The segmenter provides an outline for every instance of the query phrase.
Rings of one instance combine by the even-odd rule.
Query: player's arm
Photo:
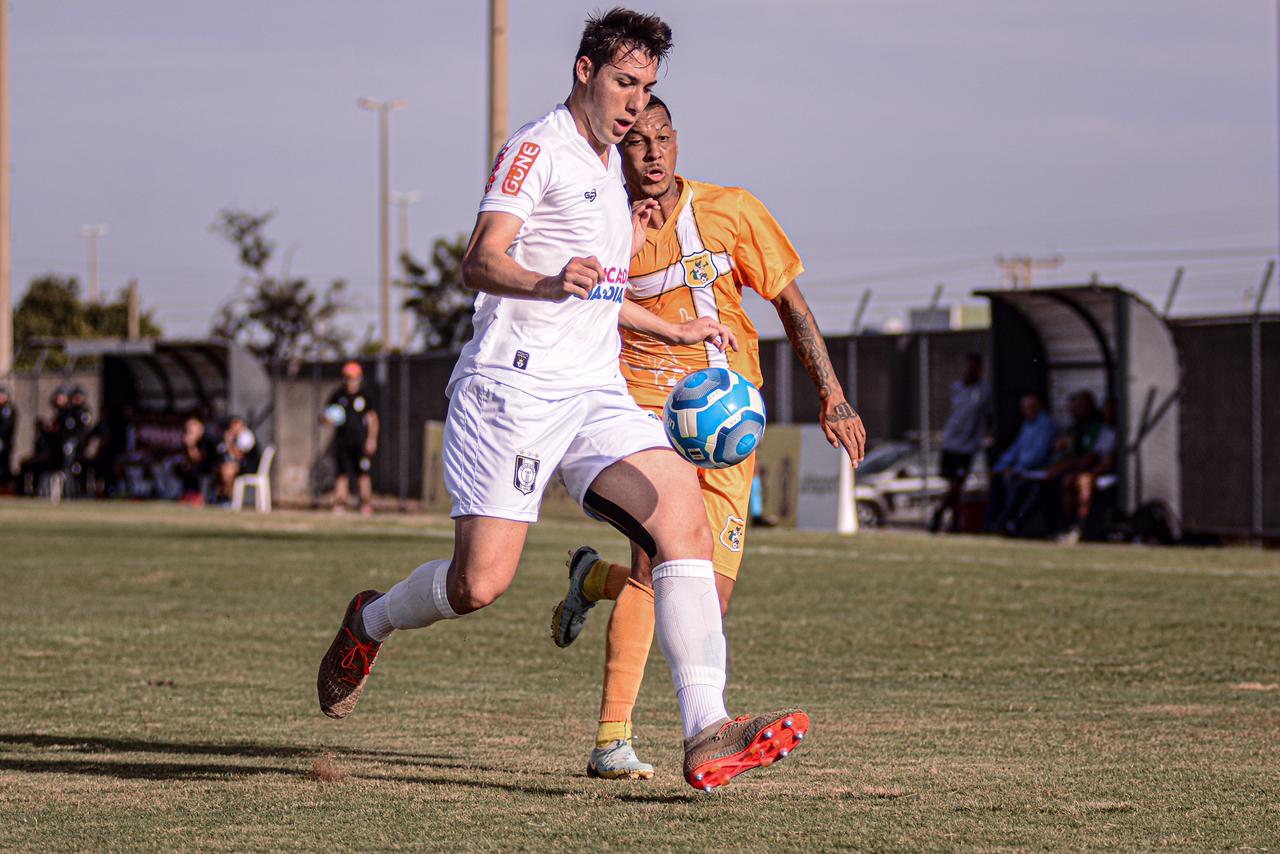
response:
[[[524,222],[519,216],[501,211],[486,211],[479,214],[463,260],[463,283],[470,289],[503,297],[560,301],[570,297],[587,298],[592,287],[600,281],[605,273],[596,257],[571,258],[559,274],[545,276],[522,267],[506,253]]]
[[[624,329],[646,335],[667,344],[678,345],[691,345],[709,341],[722,351],[729,349],[738,350],[739,346],[735,335],[727,326],[709,317],[700,317],[684,323],[673,323],[643,308],[630,300],[624,300],[619,315],[619,325]]]
[[[866,431],[861,419],[847,400],[833,368],[826,345],[813,315],[797,283],[791,280],[772,300],[793,349],[811,377],[819,396],[821,425],[833,447],[843,447],[855,468],[865,454]]]
[[[378,445],[380,426],[380,420],[377,411],[370,411],[366,414],[365,419],[367,434],[365,445],[365,455],[370,456],[376,453]]]

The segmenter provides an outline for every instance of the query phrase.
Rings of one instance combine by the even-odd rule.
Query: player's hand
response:
[[[592,288],[602,280],[605,274],[602,266],[595,256],[571,258],[559,274],[546,277],[538,282],[534,292],[535,298],[558,302],[571,297],[587,299]]]
[[[365,441],[364,450],[364,456],[371,457],[375,455],[377,450],[377,443],[371,439]]]
[[[823,401],[821,408],[821,425],[827,439],[833,447],[843,447],[855,470],[865,455],[866,429],[860,417],[843,396],[832,396]]]
[[[674,331],[670,343],[674,344],[689,345],[710,342],[722,352],[731,349],[735,351],[739,350],[738,340],[728,326],[710,317],[700,317],[684,323],[674,324]]]
[[[654,214],[659,208],[658,201],[651,199],[641,199],[632,204],[633,244],[631,256],[637,255],[644,247],[647,227]]]

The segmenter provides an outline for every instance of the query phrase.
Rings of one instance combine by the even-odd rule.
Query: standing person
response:
[[[974,456],[980,449],[986,436],[991,413],[991,395],[989,386],[983,381],[983,360],[979,353],[970,353],[966,355],[964,371],[961,379],[953,382],[950,392],[950,412],[944,427],[941,448],[941,474],[948,482],[948,491],[932,518],[929,530],[935,533],[941,529],[944,513],[951,511],[950,531],[954,533],[960,531],[960,506],[965,483],[970,473]]]
[[[382,644],[397,629],[419,628],[471,613],[493,602],[509,587],[547,482],[556,469],[583,510],[619,529],[650,556],[658,638],[672,672],[684,733],[685,779],[706,792],[794,750],[809,729],[809,717],[800,710],[731,719],[724,704],[725,646],[713,575],[711,537],[693,469],[671,450],[662,426],[629,397],[619,369],[619,325],[686,345],[704,341],[733,346],[730,330],[710,317],[676,325],[625,302],[630,260],[643,244],[644,228],[656,203],[628,205],[616,145],[641,115],[671,42],[671,28],[654,16],[618,9],[588,19],[573,66],[572,89],[565,103],[514,133],[495,161],[463,263],[464,283],[478,292],[474,331],[451,376],[442,462],[456,526],[452,556],[427,561],[384,594],[370,589],[352,597],[336,637],[322,661],[317,679],[321,711],[339,719],[354,710]]]
[[[653,314],[674,323],[686,315],[725,323],[745,349],[728,353],[703,344],[672,345],[642,332],[624,331],[620,364],[630,392],[640,405],[659,418],[672,386],[689,373],[712,365],[737,370],[758,387],[762,385],[757,332],[744,311],[742,293],[747,288],[773,303],[793,348],[815,384],[820,402],[819,420],[831,445],[843,447],[855,467],[864,454],[865,428],[842,391],[815,320],[795,279],[804,270],[799,256],[770,212],[746,190],[689,180],[677,174],[678,144],[670,109],[655,95],[621,143],[623,173],[631,198],[657,202],[647,226],[644,247],[631,263],[631,299]],[[654,632],[654,591],[646,582],[650,559],[633,545],[631,566],[608,563],[590,546],[582,546],[570,558],[569,591],[553,612],[552,635],[558,646],[569,646],[581,630],[589,609],[602,599],[616,600],[607,631],[605,677],[596,744],[588,761],[587,774],[610,779],[652,777],[653,767],[638,760],[631,744],[631,717]],[[730,469],[695,469],[713,539],[715,583],[721,616],[727,612],[743,554],[755,463],[755,455]]]
[[[358,362],[349,361],[342,368],[343,386],[334,392],[321,416],[321,421],[336,427],[333,448],[337,472],[333,493],[333,510],[340,513],[346,510],[352,481],[356,481],[362,515],[372,515],[372,503],[371,462],[378,449],[380,423],[376,406],[364,390],[362,369]]]
[[[12,450],[13,438],[17,423],[18,411],[10,398],[7,386],[0,384],[0,488],[9,488],[13,480],[12,463]]]

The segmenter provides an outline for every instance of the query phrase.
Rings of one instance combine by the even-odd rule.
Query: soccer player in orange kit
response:
[[[660,208],[649,219],[645,245],[631,262],[629,299],[665,319],[676,323],[706,316],[726,325],[738,339],[740,350],[704,345],[672,345],[624,328],[621,362],[628,389],[639,405],[659,415],[672,387],[688,373],[710,366],[731,368],[761,386],[758,335],[742,306],[743,289],[752,289],[775,306],[791,344],[815,384],[821,404],[821,425],[832,445],[844,448],[854,467],[864,457],[866,430],[842,391],[815,320],[795,279],[804,270],[801,260],[782,229],[759,200],[745,190],[688,180],[676,174],[677,136],[668,106],[654,95],[620,144],[623,173],[632,201],[655,200]],[[586,545],[571,555],[569,592],[553,613],[551,632],[558,646],[569,646],[583,628],[588,610],[602,599],[616,599],[607,634],[605,678],[597,741],[588,764],[588,776],[612,779],[649,779],[654,768],[638,760],[631,745],[631,718],[654,631],[654,599],[645,553],[632,546],[632,567],[608,563]],[[728,469],[698,469],[699,481],[714,540],[713,568],[721,612],[726,613],[742,558],[755,457]]]

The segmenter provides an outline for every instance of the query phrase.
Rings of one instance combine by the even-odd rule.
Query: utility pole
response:
[[[137,278],[129,281],[126,292],[127,306],[127,340],[136,342],[140,337],[140,323],[141,317],[140,302]]]
[[[380,100],[362,96],[357,102],[360,108],[376,112],[378,116],[379,130],[379,255],[381,342],[381,351],[388,352],[391,346],[390,293],[390,250],[388,212],[389,205],[388,132],[388,116],[390,112],[404,108],[407,104],[404,99]]]
[[[489,17],[490,21],[489,44],[489,101],[487,157],[485,163],[486,174],[508,136],[507,125],[508,101],[508,0],[489,0]]]
[[[99,299],[98,276],[98,261],[99,239],[108,233],[108,226],[101,224],[82,226],[81,233],[88,241],[88,299],[90,303],[97,303]]]
[[[8,19],[8,0],[0,0],[0,380],[6,379],[13,370],[13,330],[11,278],[11,223],[10,180],[11,176],[9,142]]]
[[[1011,289],[1028,288],[1032,286],[1033,271],[1040,269],[1055,269],[1063,264],[1063,258],[1060,254],[1042,258],[1034,258],[1030,256],[1020,255],[1008,257],[997,255],[994,260],[996,265],[1003,271],[1007,284]]]
[[[398,207],[399,239],[399,254],[402,258],[410,252],[409,220],[409,206],[420,200],[421,194],[417,191],[393,192],[391,196],[392,203]],[[399,335],[399,344],[402,351],[408,351],[411,337],[410,326],[410,312],[403,306],[409,295],[407,281],[401,281],[401,297],[399,311],[400,326]]]

